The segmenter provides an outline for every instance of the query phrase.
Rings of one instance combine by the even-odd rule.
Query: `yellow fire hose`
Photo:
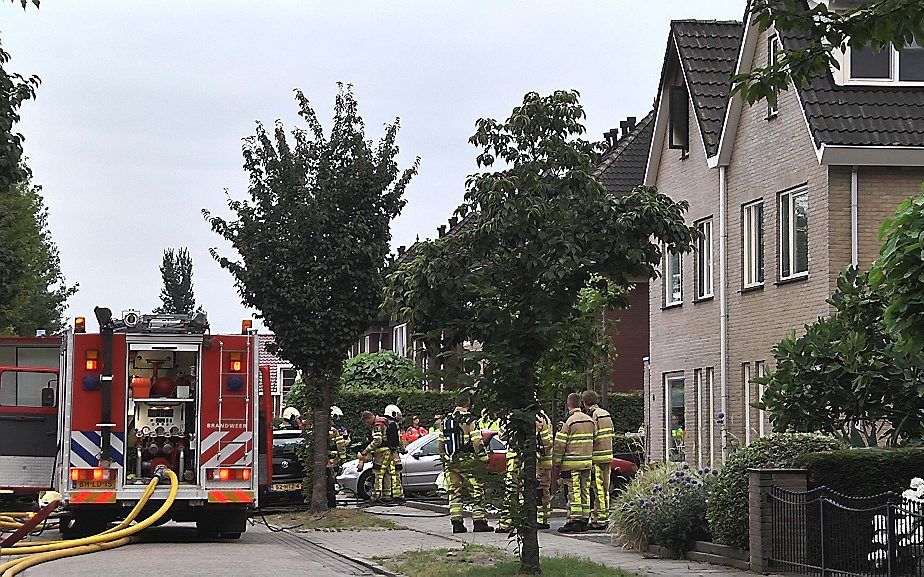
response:
[[[22,546],[0,548],[0,555],[26,556],[0,564],[0,577],[13,577],[25,569],[46,561],[114,548],[130,543],[138,533],[153,524],[169,511],[178,491],[178,478],[172,470],[166,470],[164,474],[169,478],[171,484],[169,493],[163,505],[150,516],[134,525],[129,526],[151,496],[158,481],[157,475],[152,480],[142,497],[125,520],[115,527],[99,534],[83,538],[38,544],[28,543]]]

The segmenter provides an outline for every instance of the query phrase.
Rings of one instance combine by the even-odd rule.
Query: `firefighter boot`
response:
[[[455,535],[455,533],[466,533],[467,529],[464,524],[464,521],[461,519],[452,519],[451,521],[452,527],[452,531]]]
[[[478,519],[473,521],[473,532],[477,533],[486,532],[492,532],[495,530],[491,527],[490,527],[486,520],[482,519]]]
[[[566,522],[564,526],[558,528],[558,532],[563,534],[578,533],[582,533],[587,531],[588,524],[586,520],[580,519],[574,519]]]

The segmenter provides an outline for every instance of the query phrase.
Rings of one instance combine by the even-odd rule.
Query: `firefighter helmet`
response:
[[[384,412],[385,416],[387,416],[393,419],[398,419],[401,415],[401,411],[399,407],[393,404],[389,404],[391,405],[386,406]]]
[[[300,413],[295,407],[291,407],[291,406],[284,409],[282,413],[282,418],[287,421],[300,417]]]
[[[330,415],[332,419],[339,419],[343,417],[343,413],[341,409],[340,408],[336,406],[332,406],[331,408]]]

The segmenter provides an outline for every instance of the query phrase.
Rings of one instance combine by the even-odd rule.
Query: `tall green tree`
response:
[[[229,221],[203,211],[213,230],[232,244],[241,257],[238,261],[212,254],[234,277],[244,303],[259,310],[268,327],[275,333],[278,351],[301,371],[313,401],[313,511],[326,511],[325,478],[330,405],[349,348],[368,327],[380,310],[392,220],[404,206],[403,194],[420,161],[402,172],[397,165],[399,120],[386,126],[384,135],[377,145],[366,138],[364,124],[350,86],[339,85],[331,131],[327,136],[306,96],[296,90],[299,113],[308,128],[293,128],[290,138],[279,120],[271,132],[258,123],[256,134],[244,140],[244,166],[250,177],[249,200],[228,200],[228,205],[237,218]]]
[[[155,309],[154,313],[169,314],[192,314],[197,311],[202,311],[202,307],[197,307],[193,287],[193,263],[186,247],[182,247],[175,251],[172,247],[165,249],[160,267],[163,283],[160,295],[162,305]]]
[[[506,120],[480,119],[470,142],[481,150],[476,163],[487,170],[468,177],[464,202],[456,212],[463,218],[473,214],[470,224],[447,236],[420,245],[416,258],[400,266],[390,278],[388,297],[401,316],[449,350],[466,339],[481,342],[482,351],[467,355],[486,369],[478,386],[508,418],[507,427],[513,444],[523,459],[523,504],[515,516],[523,573],[540,573],[536,518],[537,497],[535,423],[538,406],[536,372],[540,359],[561,334],[561,327],[574,313],[581,291],[597,275],[600,291],[608,292],[610,286],[628,290],[631,278],[655,276],[662,257],[661,243],[674,250],[689,250],[695,233],[684,224],[685,203],[678,203],[650,188],[641,188],[624,197],[612,198],[592,176],[598,147],[582,139],[584,114],[577,91],[559,91],[547,96],[529,92]]]
[[[752,104],[764,99],[775,100],[779,91],[788,89],[791,83],[802,86],[812,79],[839,67],[837,56],[849,46],[858,49],[870,46],[876,50],[884,50],[891,44],[900,49],[915,43],[924,46],[924,3],[919,0],[872,0],[858,3],[851,8],[835,10],[829,7],[827,2],[818,2],[810,8],[805,0],[751,0],[751,15],[763,30],[773,26],[798,38],[799,42],[789,42],[780,52],[776,62],[735,77],[734,92],[740,92],[745,101]]]
[[[64,328],[64,310],[68,298],[76,292],[77,286],[68,286],[61,271],[58,250],[51,237],[47,222],[48,212],[44,204],[40,187],[27,184],[18,184],[5,189],[0,188],[0,248],[0,261],[9,262],[11,269],[4,269],[3,277],[4,281],[0,286],[0,334],[31,335],[39,328],[56,333]]]

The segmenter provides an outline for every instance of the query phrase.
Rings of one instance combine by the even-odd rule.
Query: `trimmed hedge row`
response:
[[[445,414],[454,408],[456,394],[451,392],[408,390],[342,389],[337,396],[336,405],[344,412],[344,423],[351,432],[355,440],[361,437],[357,433],[363,431],[360,416],[365,409],[380,415],[388,404],[395,404],[400,408],[407,420],[413,415],[420,415],[422,427],[432,426],[434,415],[438,413]],[[642,424],[644,411],[643,397],[640,393],[613,393],[609,395],[609,409],[613,417],[616,432],[636,432]],[[480,407],[476,405],[472,410],[476,414],[480,412]],[[565,414],[563,406],[558,413],[560,417]]]
[[[836,451],[805,454],[796,459],[795,465],[809,471],[809,488],[824,486],[844,494],[855,496],[868,496],[890,491],[899,495],[908,488],[912,478],[924,476],[924,448],[897,448],[893,449],[849,449]]]

